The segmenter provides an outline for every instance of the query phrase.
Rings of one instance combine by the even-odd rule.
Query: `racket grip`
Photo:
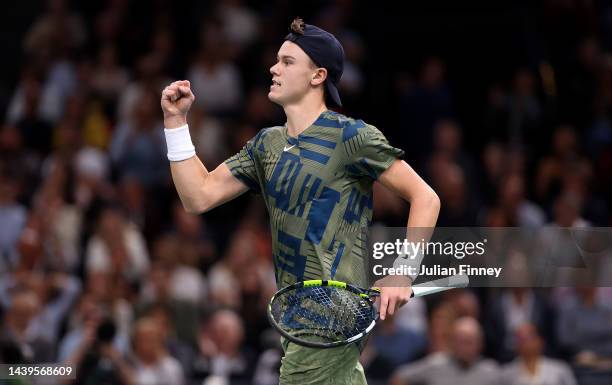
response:
[[[458,288],[467,287],[469,283],[469,279],[467,275],[455,275],[428,282],[421,284],[412,286],[413,297],[418,297],[427,295],[451,289]]]

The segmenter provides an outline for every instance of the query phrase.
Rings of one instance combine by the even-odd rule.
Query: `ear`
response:
[[[326,69],[321,67],[322,68],[316,68],[311,80],[311,85],[316,86],[324,83],[327,77],[327,71]]]

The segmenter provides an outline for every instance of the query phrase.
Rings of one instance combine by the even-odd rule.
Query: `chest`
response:
[[[347,182],[345,170],[346,162],[341,151],[334,142],[321,141],[324,145],[304,141],[290,140],[265,151],[260,151],[257,155],[260,180],[264,191],[268,196],[275,198],[282,208],[284,201],[292,199],[300,201],[309,200],[324,187],[339,191],[343,189],[343,185]]]

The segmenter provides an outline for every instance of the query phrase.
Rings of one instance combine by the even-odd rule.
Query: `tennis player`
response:
[[[367,256],[363,231],[372,220],[372,183],[378,181],[411,203],[407,227],[431,228],[435,226],[440,204],[436,194],[401,157],[404,151],[391,146],[381,132],[373,126],[330,110],[327,104],[342,105],[337,86],[343,72],[344,52],[338,40],[331,34],[298,18],[294,20],[277,55],[277,62],[270,68],[271,80],[268,98],[283,107],[287,119],[284,125],[263,129],[236,154],[209,172],[196,155],[187,124],[187,114],[195,98],[188,80],[174,82],[163,90],[161,99],[172,178],[184,207],[190,213],[203,213],[250,190],[261,194],[269,211],[277,286],[281,287],[305,279],[335,279],[363,286],[367,284],[364,260]],[[358,361],[360,349],[356,344],[321,350],[302,347],[284,340],[284,353],[280,373],[280,384],[366,384],[363,370]],[[381,289],[379,308],[381,318],[391,315],[410,298],[412,277],[387,276],[376,283]]]

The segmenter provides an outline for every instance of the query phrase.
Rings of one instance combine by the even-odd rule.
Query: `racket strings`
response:
[[[272,315],[282,329],[295,336],[302,338],[308,336],[326,341],[335,341],[347,339],[358,334],[370,325],[374,318],[372,305],[369,300],[362,298],[358,295],[349,291],[332,287],[303,287],[283,294],[276,298],[272,305]]]

